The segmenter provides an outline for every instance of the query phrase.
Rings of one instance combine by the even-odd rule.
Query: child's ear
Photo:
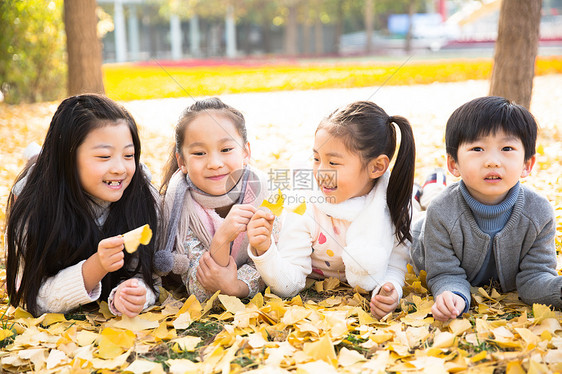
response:
[[[459,171],[457,162],[454,159],[451,155],[447,154],[447,165],[449,172],[455,176],[455,177],[459,177],[461,176]]]
[[[529,176],[536,161],[536,157],[534,154],[533,156],[526,161],[525,160],[524,167],[521,174],[521,178],[525,178],[525,177]]]
[[[243,162],[244,166],[248,165],[249,162],[251,158],[251,151],[250,144],[251,143],[247,142],[244,147],[244,157]]]
[[[388,156],[382,154],[377,157],[373,159],[368,163],[367,167],[370,179],[374,179],[378,178],[384,174],[388,168],[390,163]]]
[[[182,173],[187,174],[187,168],[183,158],[177,151],[175,155],[176,156],[176,160],[179,168],[181,169]]]

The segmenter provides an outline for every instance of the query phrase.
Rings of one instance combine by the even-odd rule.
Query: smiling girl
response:
[[[11,191],[7,211],[7,287],[11,305],[21,305],[34,315],[45,313],[64,313],[81,305],[101,299],[107,300],[113,313],[135,316],[157,299],[152,277],[153,243],[132,254],[125,253],[121,234],[147,223],[157,232],[157,211],[154,191],[143,170],[139,168],[140,144],[136,123],[127,111],[106,97],[90,94],[67,98],[59,106],[53,117],[42,148],[35,163],[18,177],[17,191]]]
[[[277,245],[270,240],[274,215],[261,209],[254,215],[248,226],[250,254],[262,276],[273,292],[284,297],[293,296],[305,287],[307,277],[318,279],[333,277],[372,292],[371,313],[380,319],[396,308],[401,297],[408,257],[408,247],[411,241],[410,226],[411,197],[414,171],[415,149],[412,130],[408,121],[403,117],[387,115],[382,108],[371,102],[362,101],[353,103],[336,111],[322,121],[316,130],[313,150],[314,158],[313,173],[321,194],[314,199],[302,216],[294,215],[286,219]],[[392,174],[388,169],[396,149],[396,126],[400,132],[401,140]]]
[[[195,103],[184,112],[176,127],[174,148],[166,169],[166,175],[162,189],[165,193],[163,217],[167,227],[163,251],[157,251],[155,265],[158,273],[163,275],[171,272],[180,276],[188,292],[202,301],[211,296],[218,289],[224,294],[245,297],[255,295],[263,286],[260,276],[247,254],[248,239],[245,228],[267,192],[266,177],[248,164],[251,154],[243,115],[237,110],[225,104],[219,98],[209,98]]]

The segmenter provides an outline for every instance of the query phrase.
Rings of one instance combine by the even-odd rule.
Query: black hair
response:
[[[160,189],[160,194],[165,194],[170,180],[174,173],[179,168],[176,157],[176,152],[183,158],[182,149],[185,138],[185,132],[188,125],[200,115],[205,114],[211,116],[215,115],[220,116],[224,116],[232,122],[236,128],[244,143],[242,146],[248,142],[247,137],[247,131],[243,114],[236,109],[226,104],[216,97],[212,97],[197,101],[185,110],[180,117],[175,128],[175,142],[168,160],[164,168],[164,176],[162,185]]]
[[[395,235],[400,243],[412,240],[410,229],[411,219],[411,198],[414,178],[415,158],[415,145],[412,129],[407,119],[400,116],[390,116],[380,107],[374,103],[366,101],[358,101],[335,111],[320,123],[318,129],[325,129],[332,135],[342,139],[348,150],[358,153],[365,165],[371,160],[384,153],[391,161],[396,151],[396,130],[393,124],[397,124],[401,137],[400,145],[387,189],[387,203],[393,223],[396,229]]]
[[[535,153],[538,125],[532,114],[524,107],[502,97],[492,96],[487,96],[474,99],[462,105],[453,112],[447,122],[445,135],[446,151],[456,162],[458,148],[461,144],[474,141],[481,137],[503,131],[507,134],[515,136],[522,141],[525,151],[525,161],[529,160]]]
[[[94,94],[85,94],[67,98],[61,102],[52,119],[41,151],[33,168],[24,170],[17,180],[21,180],[25,172],[26,182],[17,199],[11,191],[7,209],[7,288],[11,304],[15,306],[21,305],[36,316],[38,291],[46,278],[56,275],[59,271],[87,259],[96,252],[100,240],[121,234],[147,223],[158,234],[156,197],[148,179],[139,164],[141,148],[136,122],[125,109],[113,101],[103,96]],[[77,165],[77,149],[92,130],[106,126],[114,126],[125,122],[130,130],[135,151],[134,158],[136,170],[130,183],[119,200],[110,204],[108,216],[102,228],[98,227],[93,210],[93,200],[81,187]],[[146,284],[155,292],[152,276],[152,262],[155,239],[145,248],[140,248],[133,254],[125,253],[125,265],[117,271],[109,273],[102,279],[102,297],[106,298],[111,290],[123,280],[140,273]],[[135,263],[137,268],[130,270],[126,265]]]

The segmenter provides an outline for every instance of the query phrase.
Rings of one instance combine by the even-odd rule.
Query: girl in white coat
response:
[[[371,311],[374,316],[381,318],[396,308],[401,297],[408,258],[408,247],[410,243],[411,201],[415,160],[415,147],[411,126],[404,117],[389,116],[376,104],[364,101],[353,103],[336,111],[322,121],[316,131],[314,145],[314,160],[313,173],[320,192],[311,198],[304,216],[292,214],[286,218],[277,246],[270,238],[274,217],[268,210],[258,209],[248,225],[249,253],[262,277],[274,293],[285,297],[294,295],[304,289],[307,276],[318,279],[336,277],[354,287],[359,286],[368,291],[372,291]],[[387,170],[396,149],[396,129],[394,125],[398,127],[402,138],[392,173]]]

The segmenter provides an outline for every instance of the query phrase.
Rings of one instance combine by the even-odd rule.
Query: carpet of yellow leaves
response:
[[[50,372],[215,373],[233,373],[247,371],[282,373],[288,371],[303,373],[362,372],[471,372],[542,373],[562,371],[562,313],[540,305],[528,306],[521,303],[515,293],[501,294],[490,288],[473,289],[473,308],[465,317],[448,323],[435,322],[429,312],[434,299],[428,294],[423,273],[419,278],[410,271],[407,276],[401,308],[381,321],[374,320],[368,312],[367,296],[333,279],[312,283],[310,288],[295,298],[283,300],[267,291],[244,303],[236,298],[218,294],[202,305],[193,298],[178,298],[163,289],[159,304],[134,319],[111,317],[105,302],[96,308],[64,315],[47,314],[35,319],[22,309],[8,308],[5,288],[0,288],[0,372]],[[4,139],[0,152],[0,210],[0,221],[3,227],[5,203],[10,186],[22,166],[21,151],[31,140],[41,143],[57,103],[13,106],[0,105],[0,139]],[[559,103],[553,102],[546,106],[552,112],[541,116],[543,129],[539,140],[537,165],[527,183],[547,195],[555,207],[559,226],[562,221],[562,128]],[[443,161],[442,150],[442,124],[430,119],[415,130],[418,141],[417,180],[427,171]],[[144,149],[143,159],[153,171],[164,164],[170,140],[153,128],[141,128]],[[257,164],[262,168],[270,167],[281,158],[272,150]],[[558,227],[557,247],[560,251],[561,228]],[[0,285],[7,274],[0,266]],[[283,130],[275,133],[283,137]]]

